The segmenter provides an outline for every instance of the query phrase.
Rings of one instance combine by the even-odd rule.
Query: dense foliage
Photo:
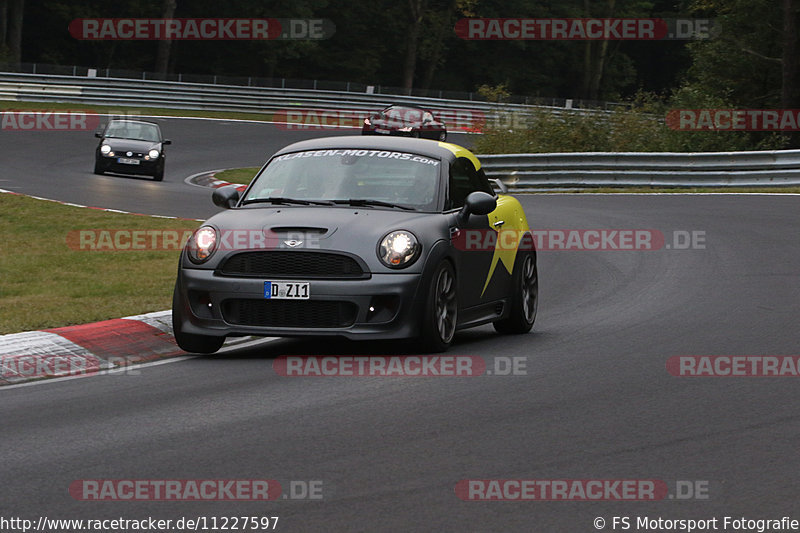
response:
[[[800,0],[377,0],[347,2],[328,0],[137,0],[0,0],[0,63],[34,62],[163,72],[351,81],[375,85],[467,91],[501,86],[512,95],[569,98],[593,101],[631,101],[645,94],[648,101],[665,108],[800,108],[800,75],[797,28],[800,15]],[[222,17],[323,18],[335,23],[336,33],[327,40],[214,41],[173,41],[169,47],[158,41],[83,41],[72,38],[67,30],[70,20],[89,17],[173,17],[177,18]],[[581,41],[463,40],[454,31],[455,22],[464,17],[616,17],[705,18],[715,20],[714,38],[691,41]],[[728,135],[721,144],[729,147],[800,146],[796,135],[736,134]],[[662,146],[677,149],[697,149],[697,145],[718,147],[720,137],[682,133],[683,137],[665,139]]]

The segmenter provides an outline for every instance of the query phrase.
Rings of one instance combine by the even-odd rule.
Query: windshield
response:
[[[130,139],[154,142],[160,142],[159,130],[155,125],[143,123],[118,121],[109,123],[105,133],[105,137]]]
[[[430,115],[429,113],[417,108],[402,107],[394,106],[383,110],[380,114],[381,117],[388,120],[397,121],[405,123],[412,123],[421,122],[423,119],[425,114]]]
[[[405,206],[424,211],[433,211],[437,204],[440,161],[430,157],[403,152],[358,149],[338,149],[295,152],[275,157],[255,179],[243,202],[274,197],[289,198],[301,200],[372,200]]]

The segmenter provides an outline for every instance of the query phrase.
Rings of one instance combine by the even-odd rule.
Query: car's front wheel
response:
[[[529,332],[534,324],[538,307],[538,273],[536,263],[535,254],[531,252],[519,252],[515,261],[515,270],[513,278],[513,292],[510,303],[510,312],[507,318],[494,322],[494,327],[497,332],[507,334],[520,334]]]
[[[447,137],[447,133],[443,131],[439,135],[439,141],[444,142],[445,142]]]
[[[158,165],[153,175],[154,179],[154,181],[162,181],[164,176],[165,165],[163,161],[162,161],[160,165]]]
[[[458,308],[457,303],[457,287],[455,273],[451,264],[447,261],[442,261],[436,269],[429,287],[423,317],[421,332],[421,342],[423,350],[431,352],[444,352],[452,343],[456,329]]]
[[[183,320],[182,310],[183,308],[180,298],[178,284],[176,284],[173,295],[172,312],[173,334],[178,345],[182,350],[192,353],[200,353],[209,354],[218,351],[225,341],[225,336],[212,336],[186,333],[182,331],[181,327]]]
[[[94,174],[101,175],[103,175],[105,171],[104,167],[99,159],[96,158],[94,168]]]

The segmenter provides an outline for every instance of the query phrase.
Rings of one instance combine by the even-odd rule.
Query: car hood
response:
[[[359,256],[366,262],[372,272],[397,272],[386,267],[378,260],[376,252],[380,240],[389,232],[401,229],[413,232],[422,246],[424,255],[436,241],[449,237],[448,216],[440,213],[427,213],[367,207],[287,206],[259,206],[239,208],[222,212],[209,219],[205,224],[214,226],[221,234],[223,247],[203,268],[215,268],[228,254],[244,250],[261,249],[341,251]],[[412,272],[421,269],[422,260],[402,272]],[[260,233],[266,237],[263,244],[251,240],[254,235],[260,239]]]
[[[113,151],[129,151],[145,153],[154,148],[159,148],[161,143],[159,142],[136,140],[132,139],[112,138],[102,138],[102,144],[108,144]]]

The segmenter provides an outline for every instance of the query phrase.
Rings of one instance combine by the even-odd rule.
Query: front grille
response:
[[[238,252],[226,260],[219,270],[222,275],[237,276],[252,276],[278,278],[305,279],[367,279],[369,275],[353,257],[344,254],[318,252],[279,251]]]
[[[231,299],[223,302],[222,311],[224,320],[231,324],[264,327],[323,328],[338,328],[350,326],[355,322],[358,309],[356,305],[350,302],[311,300],[295,301],[289,300],[245,299]]]

